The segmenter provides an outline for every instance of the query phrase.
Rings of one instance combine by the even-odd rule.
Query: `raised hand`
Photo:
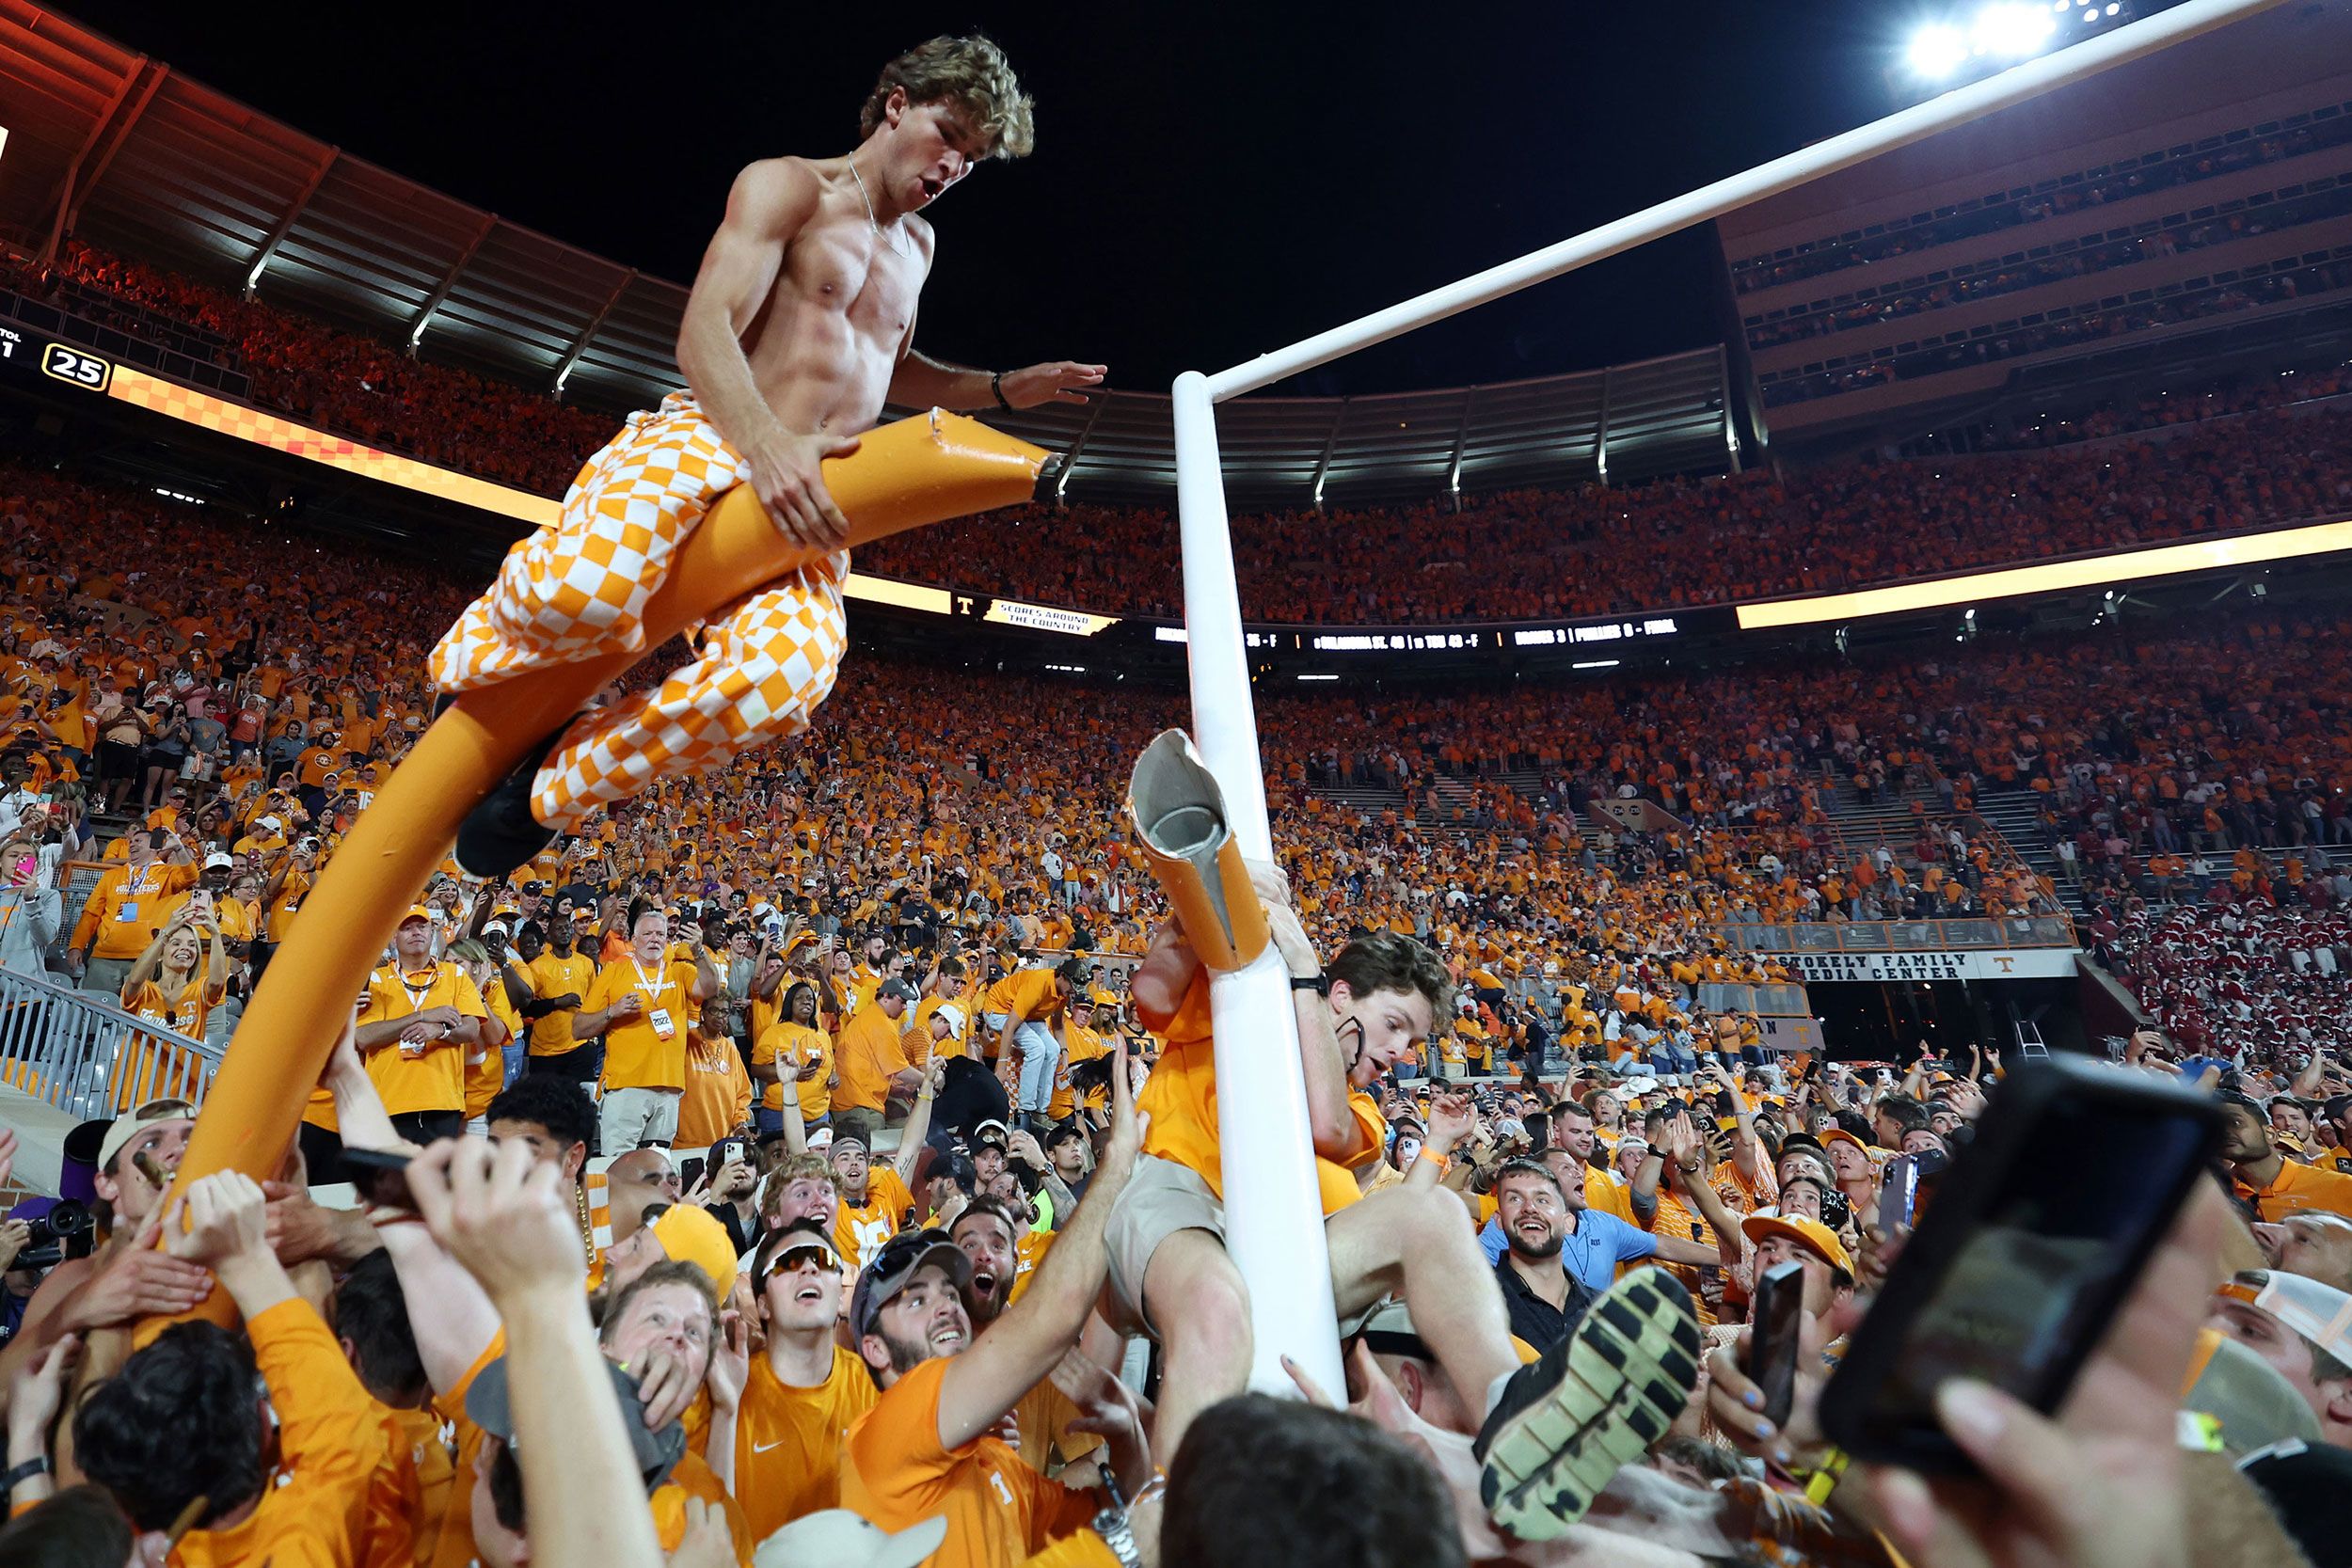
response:
[[[1106,374],[1106,366],[1065,361],[1043,362],[1002,373],[998,383],[1005,401],[1015,408],[1027,409],[1050,403],[1085,404],[1089,402],[1089,390],[1101,387]]]

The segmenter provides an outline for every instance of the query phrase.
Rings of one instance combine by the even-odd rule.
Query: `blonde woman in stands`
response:
[[[136,959],[123,981],[120,997],[123,1008],[135,1017],[193,1039],[203,1039],[208,1015],[226,996],[230,967],[223,938],[208,894],[199,889],[189,895]],[[195,1096],[197,1063],[177,1046],[141,1034],[126,1044],[114,1069],[114,1103],[121,1110],[165,1095]]]

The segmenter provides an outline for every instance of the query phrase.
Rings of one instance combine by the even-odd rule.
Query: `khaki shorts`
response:
[[[1149,1263],[1161,1243],[1180,1230],[1200,1229],[1225,1241],[1223,1204],[1199,1174],[1185,1164],[1144,1154],[1113,1209],[1104,1235],[1108,1259],[1107,1322],[1120,1333],[1162,1338],[1143,1312],[1143,1288]],[[1338,1324],[1342,1338],[1354,1337],[1386,1302],[1384,1297]]]
[[[1120,1194],[1105,1227],[1104,1243],[1108,1258],[1108,1320],[1119,1332],[1158,1337],[1143,1312],[1143,1289],[1148,1263],[1162,1243],[1180,1230],[1200,1229],[1224,1240],[1223,1205],[1198,1172],[1182,1164],[1147,1154],[1138,1157],[1133,1175]]]

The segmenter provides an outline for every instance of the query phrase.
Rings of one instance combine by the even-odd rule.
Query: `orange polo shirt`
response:
[[[2233,1181],[2238,1198],[2254,1200],[2265,1222],[2276,1222],[2295,1212],[2319,1211],[2352,1216],[2352,1176],[2286,1160],[2273,1183],[2258,1191],[2241,1179]]]
[[[389,1115],[421,1112],[462,1112],[465,1107],[465,1047],[453,1041],[430,1040],[411,1048],[395,1039],[366,1054],[366,1066]],[[389,964],[370,975],[366,1002],[356,1021],[360,1024],[396,1021],[445,1005],[470,1018],[488,1018],[488,1010],[473,983],[453,963],[442,962],[407,974]]]
[[[686,1041],[697,1006],[689,994],[698,974],[695,964],[675,960],[651,968],[642,967],[630,954],[602,967],[583,1002],[584,1011],[604,1011],[633,991],[644,1001],[644,1008],[633,1021],[613,1021],[606,1029],[603,1087],[607,1090],[633,1087],[681,1089],[684,1084]]]
[[[859,1011],[843,1027],[835,1042],[835,1069],[840,1080],[831,1098],[834,1111],[860,1108],[880,1112],[884,1108],[891,1078],[910,1066],[901,1047],[898,1022],[887,1017],[879,1002]]]

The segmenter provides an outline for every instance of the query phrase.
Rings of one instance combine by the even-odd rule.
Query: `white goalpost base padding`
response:
[[[1173,382],[1172,413],[1195,745],[1221,787],[1231,827],[1246,857],[1271,861],[1272,847],[1216,435],[1215,404],[1639,245],[2285,3],[2281,0],[2190,0],[2177,8],[2015,67],[1700,189],[1209,376],[1187,371]],[[1254,1339],[1251,1388],[1279,1394],[1295,1391],[1279,1362],[1286,1354],[1334,1398],[1344,1397],[1333,1300],[1295,1029],[1283,964],[1270,947],[1252,966],[1213,979],[1212,1006],[1229,1250],[1248,1287]]]

